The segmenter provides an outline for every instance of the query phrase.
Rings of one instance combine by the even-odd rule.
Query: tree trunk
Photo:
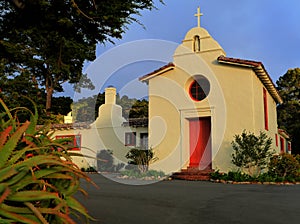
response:
[[[52,97],[54,90],[53,83],[51,79],[51,74],[49,78],[48,76],[46,79],[45,85],[46,89],[46,112],[47,116],[49,116],[51,112],[52,101]]]
[[[46,111],[47,115],[50,115],[51,111],[52,102],[53,88],[51,87],[47,88],[46,89]]]

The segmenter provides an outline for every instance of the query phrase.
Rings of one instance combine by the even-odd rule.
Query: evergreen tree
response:
[[[6,77],[17,74],[21,74],[25,71],[37,82],[39,87],[43,87],[46,93],[46,109],[48,112],[51,108],[51,101],[53,93],[63,91],[62,84],[66,82],[72,83],[78,92],[81,87],[86,88],[94,88],[92,83],[82,71],[83,64],[86,59],[91,61],[95,59],[95,54],[96,44],[112,40],[112,38],[121,38],[126,29],[126,25],[134,22],[138,22],[134,16],[144,9],[150,10],[154,8],[154,1],[150,0],[112,0],[108,1],[96,0],[91,1],[83,0],[15,0],[8,1],[4,0],[0,0],[0,58],[1,78],[4,73]]]
[[[281,76],[277,82],[277,88],[284,102],[277,107],[278,117],[278,123],[279,127],[285,130],[290,134],[292,142],[292,154],[300,154],[300,68],[294,68],[296,69],[291,69],[286,72],[283,76]]]

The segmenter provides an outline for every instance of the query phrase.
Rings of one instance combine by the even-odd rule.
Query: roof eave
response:
[[[259,62],[244,60],[228,58],[223,56],[221,56],[217,59],[219,63],[221,63],[239,66],[250,68],[254,71],[257,76],[258,77],[269,92],[273,98],[277,103],[281,104],[284,102],[283,101],[278,92],[273,82],[268,73],[261,62]]]
[[[147,82],[151,79],[162,74],[174,69],[175,67],[176,66],[172,63],[170,63],[154,71],[143,76],[139,78],[139,81],[143,82]]]

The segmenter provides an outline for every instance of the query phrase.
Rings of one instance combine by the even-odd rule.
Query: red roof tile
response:
[[[166,65],[165,65],[158,69],[139,78],[140,81],[145,81],[149,79],[149,78],[155,74],[160,72],[166,69],[170,68],[175,67],[174,63],[171,62],[169,63]]]
[[[122,123],[124,124],[123,125],[127,127],[127,126],[134,127],[148,127],[148,118],[131,118],[127,121]]]
[[[278,92],[270,76],[266,70],[262,62],[240,59],[236,58],[232,58],[223,56],[219,56],[217,60],[219,61],[217,62],[235,65],[239,66],[248,67],[252,69],[263,84],[269,92],[270,94],[277,103],[283,103],[283,101]]]

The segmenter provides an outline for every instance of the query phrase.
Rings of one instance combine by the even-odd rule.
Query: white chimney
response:
[[[116,88],[115,88],[111,86],[110,86],[106,88],[105,91],[105,104],[116,104]]]

